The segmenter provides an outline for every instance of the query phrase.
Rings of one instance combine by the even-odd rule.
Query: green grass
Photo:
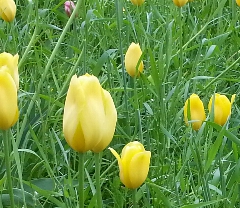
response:
[[[110,146],[120,153],[124,145],[133,140],[137,140],[143,143],[146,149],[152,152],[150,170],[146,182],[138,189],[136,198],[139,207],[154,208],[161,207],[191,208],[204,207],[229,208],[240,207],[240,177],[239,100],[240,84],[239,59],[239,21],[240,9],[233,0],[196,0],[187,4],[180,10],[169,0],[148,0],[139,8],[124,0],[85,0],[85,7],[81,6],[78,17],[74,19],[62,40],[60,38],[69,19],[63,9],[64,1],[37,1],[17,0],[17,16],[11,24],[0,21],[0,52],[18,53],[20,57],[19,69],[20,77],[20,89],[18,95],[20,114],[19,122],[11,129],[13,135],[11,139],[13,150],[10,158],[16,207],[66,207],[75,208],[78,204],[78,154],[67,145],[62,132],[62,118],[65,99],[70,79],[73,74],[82,75],[86,73],[93,74],[98,77],[103,87],[111,93],[118,113],[118,120],[114,137]],[[232,115],[224,127],[214,124],[209,117],[200,130],[195,132],[183,122],[183,107],[186,99],[193,93],[198,94],[203,101],[207,113],[207,105],[211,96],[216,92],[224,94],[229,98],[236,93],[236,99],[232,107]],[[104,207],[132,207],[131,191],[126,189],[120,181],[117,162],[109,150],[105,149],[102,153],[101,176],[101,187]],[[143,50],[144,72],[139,78],[133,79],[126,72],[124,66],[124,55],[131,42],[138,42]],[[85,157],[84,194],[86,207],[98,207],[96,203],[95,165],[93,152],[86,152]],[[0,152],[0,207],[9,207],[9,199],[5,169],[3,142],[1,138]]]

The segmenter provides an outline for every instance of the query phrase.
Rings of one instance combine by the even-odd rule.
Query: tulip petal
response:
[[[185,5],[188,1],[189,0],[173,0],[173,1],[176,6],[181,7]]]
[[[206,119],[204,107],[202,102],[198,95],[194,94],[192,94],[189,99],[187,99],[184,106],[184,119],[187,126],[188,124],[188,107],[189,101],[190,99],[190,117],[192,121],[192,127],[195,131],[196,130],[200,129],[201,126],[203,121]]]
[[[8,22],[12,21],[15,17],[16,13],[16,5],[14,1],[12,0],[0,0],[0,14],[1,18]]]
[[[235,100],[236,94],[233,94],[231,98],[231,106]]]
[[[98,79],[94,76],[86,75],[85,76],[81,76],[78,78],[80,87],[84,93],[86,102],[81,111],[80,116],[80,121],[82,128],[85,140],[85,149],[89,150],[93,148],[99,142],[102,137],[102,129],[104,128],[104,124],[102,120],[105,116],[105,115],[102,97],[102,88],[100,84]]]
[[[150,151],[144,151],[146,152],[142,152],[135,155],[132,159],[129,166],[129,177],[131,182],[131,186],[127,187],[133,189],[140,187],[142,184],[146,179],[148,174],[150,161],[151,153]]]
[[[0,54],[0,67],[5,66],[6,66],[8,71],[14,80],[14,81],[18,90],[19,87],[19,80],[18,65],[18,61],[19,57],[18,54],[17,54],[13,56],[9,53],[8,53],[5,52]]]
[[[74,75],[71,80],[70,84],[65,103],[63,118],[63,130],[65,138],[68,144],[75,150],[79,152],[85,152],[89,149],[86,149],[85,145],[85,141],[81,125],[79,121],[80,119],[80,114],[83,108],[84,103],[85,99],[84,93],[79,85],[78,79],[76,75]]]
[[[144,2],[144,0],[131,0],[131,2],[135,5],[139,6],[143,4]]]
[[[116,158],[118,161],[119,165],[121,165],[121,160],[120,155],[112,148],[110,147],[108,148],[111,152]]]
[[[0,129],[4,130],[8,129],[15,124],[18,118],[18,114],[17,95],[17,91],[16,86],[13,79],[10,74],[0,68],[0,101],[1,99],[0,106]]]
[[[131,160],[134,155],[140,152],[141,152],[145,151],[144,147],[141,143],[137,141],[134,141],[129,143],[123,148],[121,156],[122,160]]]
[[[215,93],[214,104],[214,122],[220,125],[224,125],[226,122],[228,118],[231,113],[231,103],[228,98],[224,95],[221,95],[217,93]],[[212,109],[212,106],[213,96],[212,96],[209,102],[208,107],[210,113]],[[231,100],[232,101],[234,100],[234,96]]]
[[[99,152],[106,148],[112,140],[115,130],[116,123],[117,119],[117,112],[113,101],[111,96],[109,92],[105,90],[103,90],[103,103],[104,107],[105,117],[102,118],[103,126],[102,133],[102,137],[100,141],[92,150],[95,152]]]
[[[141,152],[144,152],[145,150],[143,146],[140,142],[136,141],[128,143],[124,148],[123,148],[121,156],[122,164],[122,172],[120,175],[121,180],[127,188],[132,186],[131,183],[129,172],[131,168],[131,167],[130,163],[133,157],[137,154]]]
[[[143,62],[142,60],[139,65],[137,71],[136,69],[139,59],[141,58],[142,52],[139,44],[131,43],[131,44],[128,49],[125,56],[125,66],[126,70],[130,76],[134,77],[139,74],[138,73],[138,72],[142,72],[144,67]]]
[[[119,168],[120,174],[119,172],[120,178],[120,179],[125,186],[127,187],[131,185],[130,183],[128,171],[127,173],[126,165],[125,164],[125,168],[122,162],[122,159],[121,159],[119,154],[113,149],[109,147],[108,149],[109,149],[116,158],[118,161]]]

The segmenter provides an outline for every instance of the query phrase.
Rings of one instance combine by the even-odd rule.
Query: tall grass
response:
[[[137,191],[136,201],[139,207],[179,207],[186,208],[209,207],[240,207],[240,170],[239,107],[238,109],[240,88],[239,57],[239,17],[240,11],[234,0],[196,0],[185,5],[181,10],[174,5],[171,0],[148,0],[140,7],[133,6],[130,1],[120,0],[85,0],[77,18],[72,17],[72,25],[63,8],[64,1],[37,1],[17,0],[17,17],[11,24],[0,21],[0,50],[19,55],[20,91],[18,95],[20,114],[19,120],[12,130],[12,144],[13,150],[10,156],[13,180],[12,181],[16,207],[78,207],[78,154],[67,145],[62,132],[62,117],[66,93],[70,79],[73,74],[82,75],[86,73],[93,74],[98,77],[103,87],[111,93],[118,112],[118,120],[115,134],[110,146],[120,153],[123,146],[130,141],[137,140],[143,143],[146,149],[152,152],[151,165],[147,180]],[[207,104],[210,98],[216,91],[230,98],[232,94],[237,94],[232,110],[232,115],[223,127],[216,125],[209,117],[198,132],[185,125],[183,118],[183,106],[186,99],[193,93],[198,94],[203,101],[208,116]],[[104,207],[132,207],[131,192],[120,182],[117,162],[108,149],[102,152],[101,176],[100,180]],[[139,43],[143,51],[144,73],[138,78],[131,78],[126,72],[124,66],[124,55],[131,42]],[[85,156],[84,202],[87,207],[96,207],[96,193],[94,158],[92,153],[88,152]],[[6,178],[3,145],[0,145],[0,207],[9,207],[10,199],[6,188],[8,184]]]

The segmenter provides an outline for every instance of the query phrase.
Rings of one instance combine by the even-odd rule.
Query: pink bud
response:
[[[64,4],[64,8],[66,13],[68,16],[69,18],[71,15],[73,10],[75,9],[75,5],[73,1],[66,1]]]

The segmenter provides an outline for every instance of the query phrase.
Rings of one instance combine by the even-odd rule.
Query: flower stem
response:
[[[101,192],[100,177],[101,160],[101,156],[100,153],[95,153],[95,171],[96,187],[97,203],[97,207],[100,208],[102,208],[102,199]]]
[[[11,152],[9,142],[9,131],[11,130],[3,130],[2,132],[3,136],[4,148],[5,161],[7,177],[7,186],[10,198],[10,203],[12,208],[16,207],[15,206],[14,203],[14,199],[12,183],[11,173],[11,169],[10,152]]]
[[[84,208],[84,153],[79,153],[79,165],[78,170],[79,186],[79,208]]]
[[[122,41],[122,31],[121,33],[122,23],[123,21],[121,13],[122,13],[123,9],[122,5],[122,1],[116,0],[115,0],[115,4],[117,17],[117,28],[119,44],[119,49],[121,61],[122,77],[123,81],[124,97],[124,104],[126,109],[125,109],[127,129],[127,134],[130,135],[130,123],[129,110],[127,87],[127,82],[125,73],[124,62],[123,50]]]
[[[136,197],[137,189],[133,189],[132,192],[133,208],[137,208],[137,204]]]

